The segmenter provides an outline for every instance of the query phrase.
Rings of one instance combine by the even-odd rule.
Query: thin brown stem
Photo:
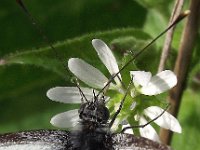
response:
[[[176,87],[175,87],[170,91],[168,99],[171,104],[171,106],[169,110],[170,113],[176,117],[177,117],[178,114],[182,96],[184,91],[187,80],[188,71],[192,54],[195,44],[195,40],[197,36],[198,29],[200,16],[199,17],[200,11],[200,0],[191,0],[190,9],[191,13],[189,16],[185,26],[180,45],[178,57],[176,61],[175,67],[174,71],[177,76],[178,82]],[[167,130],[161,129],[160,134],[161,139],[163,143],[168,144],[170,144],[172,136],[172,132],[171,132]]]
[[[169,53],[170,53],[171,45],[173,37],[175,26],[171,28],[166,34],[166,36],[164,44],[162,51],[162,52],[159,65],[158,70],[158,72],[160,72],[164,70],[165,68],[165,67]],[[181,12],[183,6],[184,0],[176,0],[171,17],[169,23],[170,24],[176,19]]]

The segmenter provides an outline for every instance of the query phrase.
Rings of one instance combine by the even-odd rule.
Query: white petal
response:
[[[130,134],[134,134],[133,131],[134,130],[130,128],[130,129],[125,130],[125,132],[123,133]],[[122,129],[126,127],[130,127],[132,125],[128,124],[124,124],[126,125],[122,125]]]
[[[78,109],[73,109],[75,110],[71,110],[66,112],[60,113],[51,118],[51,121],[50,122],[53,126],[61,128],[70,128],[74,127],[78,124],[79,118]]]
[[[152,76],[150,72],[140,71],[130,71],[131,78],[132,76],[133,78],[133,83],[137,85],[138,84],[142,86],[146,86],[149,82],[151,78],[151,76]]]
[[[141,136],[152,140],[155,141],[160,142],[159,136],[158,135],[153,127],[149,124],[150,125],[148,125],[143,128],[139,128],[139,129]],[[142,117],[140,117],[139,122],[140,125],[143,125],[147,123],[147,121]]]
[[[94,47],[97,52],[99,57],[106,67],[110,73],[112,75],[113,75],[119,72],[119,70],[117,62],[113,54],[110,49],[102,40],[98,39],[93,39],[92,42],[93,47]],[[113,80],[115,80],[115,82],[120,83],[119,79],[117,77]],[[121,76],[119,73],[118,75],[120,78],[121,80]]]
[[[172,88],[177,84],[177,80],[176,76],[173,72],[169,70],[164,70],[166,71],[163,71],[152,77],[150,81],[146,86],[142,87],[141,92],[142,94],[147,95],[156,95],[164,92]]]
[[[177,119],[169,113],[165,111],[163,115],[154,121],[157,124],[161,127],[167,129],[168,129],[174,132],[181,133],[182,131],[182,129]],[[161,108],[157,106],[153,106],[146,108],[144,111],[145,115],[146,115],[151,119],[153,119],[160,115],[164,110]]]
[[[49,89],[47,92],[47,97],[52,100],[55,101],[65,103],[81,103],[81,96],[79,91],[77,87],[56,87]],[[85,88],[81,87],[81,89],[87,99],[87,100],[91,101],[94,96],[93,93],[93,90],[88,88]],[[98,91],[95,91],[95,93],[98,93]]]
[[[68,62],[68,67],[72,73],[76,76],[82,81],[88,85],[95,88],[102,89],[104,86],[106,82],[107,84],[108,79],[97,69],[84,61],[80,59],[76,58],[70,58]]]

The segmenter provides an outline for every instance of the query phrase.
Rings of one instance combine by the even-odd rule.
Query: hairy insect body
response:
[[[90,102],[83,103],[80,108],[79,111],[79,118],[81,119],[80,124],[80,130],[71,131],[69,141],[69,149],[76,150],[95,150],[93,149],[100,150],[112,150],[112,134],[111,134],[108,126],[109,112],[108,108],[105,107],[104,100],[100,102],[96,96],[94,96],[94,101]]]
[[[100,132],[93,130],[95,131],[88,130],[84,130],[82,131],[73,131],[68,135],[70,135],[69,142],[69,148],[67,149],[76,150],[112,150],[113,148],[112,138],[111,134],[104,132]]]

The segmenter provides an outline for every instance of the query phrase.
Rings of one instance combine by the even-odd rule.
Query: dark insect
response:
[[[139,150],[169,150],[170,148],[164,145],[152,141],[142,137],[138,137],[128,134],[118,133],[110,133],[110,126],[108,122],[110,115],[108,110],[105,105],[105,101],[104,97],[99,98],[94,94],[93,100],[89,102],[89,101],[82,103],[79,110],[79,116],[81,120],[80,123],[80,127],[78,130],[70,131],[70,132],[59,130],[45,130],[29,131],[14,133],[5,134],[0,136],[0,150],[3,149],[9,150],[10,149],[29,149],[60,150],[64,149],[69,150],[126,150],[130,149]]]
[[[74,133],[73,133],[61,130],[37,130],[35,131],[29,131],[5,134],[0,136],[0,150],[109,150],[164,150],[170,150],[170,148],[166,146],[142,137],[138,137],[128,134],[109,134],[94,132],[96,133],[88,133],[84,136],[84,131],[81,135],[77,134],[80,132]],[[86,147],[72,147],[72,145],[80,139],[83,141],[77,144],[91,144]],[[70,140],[74,139],[72,138],[78,138],[71,142]],[[99,139],[94,139],[96,138],[101,138]]]
[[[110,118],[110,113],[108,109],[105,105],[105,100],[104,96],[99,94],[97,96],[94,91],[92,100],[88,101],[85,97],[79,86],[77,85],[79,89],[83,101],[78,111],[80,120],[80,127],[76,130],[69,131],[57,130],[46,130],[26,131],[14,133],[11,133],[0,135],[0,150],[12,150],[10,149],[18,150],[22,150],[26,149],[33,150],[87,150],[148,150],[167,150],[171,149],[167,146],[150,140],[142,137],[137,137],[129,134],[119,133],[112,133],[110,130],[115,119],[120,112],[121,106],[118,110],[109,123],[108,119]],[[143,49],[133,56],[133,57],[126,65],[121,68],[119,72],[114,75],[108,82],[106,86],[99,92],[103,93],[102,92],[118,74],[120,72],[128,65],[141,53],[148,47],[157,39],[178,22],[184,18],[184,16],[180,16],[177,20],[151,42]],[[24,5],[21,0],[17,0],[18,3],[29,16],[29,13]],[[122,106],[126,97],[126,93],[121,103]],[[159,116],[153,119],[153,120],[157,119]],[[49,45],[54,49],[53,46]]]

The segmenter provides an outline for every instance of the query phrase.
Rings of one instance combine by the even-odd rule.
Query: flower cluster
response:
[[[114,90],[123,95],[125,92],[129,92],[132,100],[132,104],[134,104],[134,109],[137,107],[137,103],[134,100],[134,98],[141,94],[143,95],[150,96],[160,94],[170,89],[176,85],[177,79],[173,72],[169,70],[162,71],[154,76],[152,76],[150,72],[140,71],[130,71],[130,75],[133,86],[129,91],[123,87],[122,83],[122,79],[116,60],[110,49],[102,40],[98,39],[92,40],[92,44],[102,62],[108,70],[111,76],[118,74],[109,85],[107,90]],[[68,62],[68,67],[71,72],[79,79],[91,88],[95,89],[98,94],[98,89],[101,90],[106,85],[109,80],[103,73],[83,60],[78,58],[71,58]],[[157,106],[151,106],[144,109],[142,114],[135,114],[135,116],[128,116],[136,120],[141,125],[147,123],[146,117],[153,119],[158,116],[164,111],[163,115],[154,121],[158,125],[163,128],[168,129],[172,131],[180,133],[181,131],[181,127],[178,121],[172,115],[165,111],[161,108]],[[47,95],[51,100],[65,103],[81,103],[81,97],[79,91],[77,87],[55,87],[47,91]],[[77,124],[79,119],[78,114],[78,110],[77,109],[58,114],[51,119],[51,124],[57,127],[64,128],[68,128],[75,127]],[[157,141],[159,141],[159,138],[155,130],[151,125],[148,125],[143,128],[139,129],[141,136]],[[85,87],[81,87],[81,89],[88,100],[92,99],[93,95],[93,90]],[[122,120],[118,119],[114,124],[117,125],[122,124]],[[126,120],[127,124],[130,123]],[[116,107],[115,105],[111,107]],[[108,99],[110,98],[106,97]]]

